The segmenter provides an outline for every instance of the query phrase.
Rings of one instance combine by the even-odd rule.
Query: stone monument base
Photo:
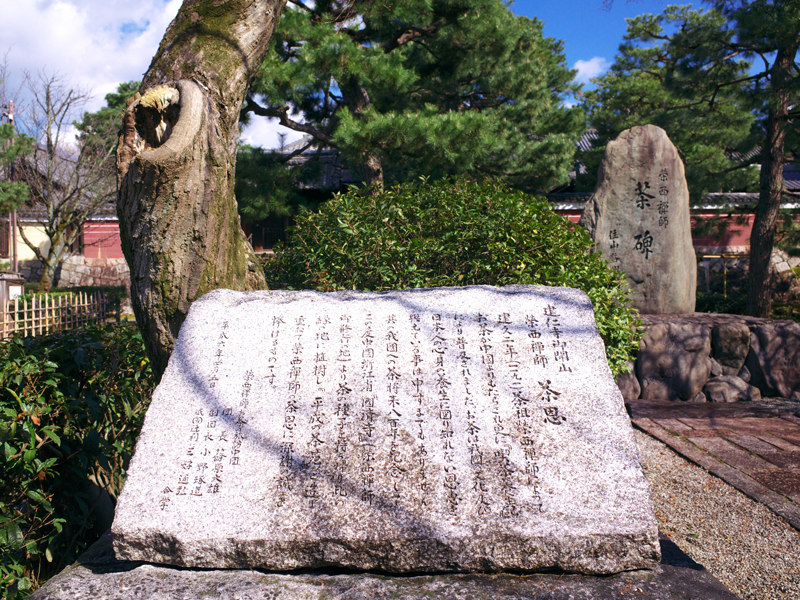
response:
[[[278,573],[248,570],[209,570],[185,569],[139,562],[124,562],[115,560],[110,534],[106,534],[74,564],[55,577],[31,596],[31,600],[192,600],[199,598],[213,598],[221,600],[315,600],[391,598],[410,600],[484,598],[555,600],[579,599],[586,600],[609,600],[633,597],[654,600],[701,598],[705,600],[736,600],[737,596],[729,591],[705,569],[690,558],[666,537],[661,536],[662,562],[655,570],[626,572],[611,576],[594,576],[554,573],[528,574],[482,574],[474,573],[404,576],[337,570]]]

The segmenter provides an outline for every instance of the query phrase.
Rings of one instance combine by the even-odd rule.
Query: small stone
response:
[[[703,403],[707,402],[707,399],[704,393],[700,392],[692,399],[692,403]]]
[[[710,402],[726,403],[756,400],[760,399],[760,392],[754,387],[749,385],[740,378],[731,376],[723,375],[709,380],[705,385],[703,391]]]
[[[628,372],[617,376],[616,382],[624,400],[634,400],[638,399],[641,393],[641,387],[635,373],[635,365],[633,361],[628,361]]]
[[[717,377],[723,374],[723,369],[721,365],[715,360],[711,357],[711,377]]]
[[[741,379],[746,382],[749,382],[751,377],[750,373],[747,367],[743,365],[740,371],[739,370],[738,377]]]

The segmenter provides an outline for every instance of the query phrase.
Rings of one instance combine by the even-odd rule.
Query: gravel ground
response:
[[[690,557],[704,566],[727,587],[743,599],[765,600],[780,599],[800,600],[800,533],[763,505],[756,503],[734,488],[676,454],[668,446],[635,429],[645,473],[651,485],[659,529],[666,534]]]

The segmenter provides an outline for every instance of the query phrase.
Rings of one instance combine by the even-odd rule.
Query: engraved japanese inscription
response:
[[[200,567],[257,567],[282,569],[328,565],[395,571],[485,570],[561,568],[573,571],[601,573],[653,566],[658,559],[657,533],[649,493],[621,397],[610,375],[587,296],[577,290],[523,286],[501,288],[473,287],[383,293],[213,292],[193,305],[163,380],[155,394],[114,523],[115,549],[120,557]]]

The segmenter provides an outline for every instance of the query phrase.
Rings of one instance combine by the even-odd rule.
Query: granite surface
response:
[[[519,600],[622,600],[632,598],[643,600],[738,600],[736,596],[665,537],[661,538],[662,562],[652,570],[627,572],[610,576],[567,575],[562,573],[530,574],[446,574],[402,576],[374,573],[357,573],[333,570],[323,572],[271,573],[248,570],[194,570],[135,562],[119,562],[114,558],[110,536],[105,536],[84,554],[79,561],[48,582],[31,596],[31,600],[194,600],[201,598],[213,598],[219,600],[362,600],[380,598],[404,600],[464,600],[468,599]]]
[[[476,286],[380,293],[253,292],[214,291],[196,302],[183,326],[167,371],[153,396],[112,527],[117,558],[195,567],[285,570],[330,566],[403,573],[558,569],[571,572],[603,574],[657,566],[659,547],[649,488],[621,396],[611,376],[587,295],[569,288]]]
[[[611,266],[624,272],[631,291],[632,304],[642,313],[667,314],[694,312],[695,306],[696,284],[696,259],[692,242],[690,224],[689,195],[683,164],[677,151],[664,130],[653,125],[631,127],[607,145],[599,170],[597,186],[581,217],[580,224],[588,230],[598,248]]]

